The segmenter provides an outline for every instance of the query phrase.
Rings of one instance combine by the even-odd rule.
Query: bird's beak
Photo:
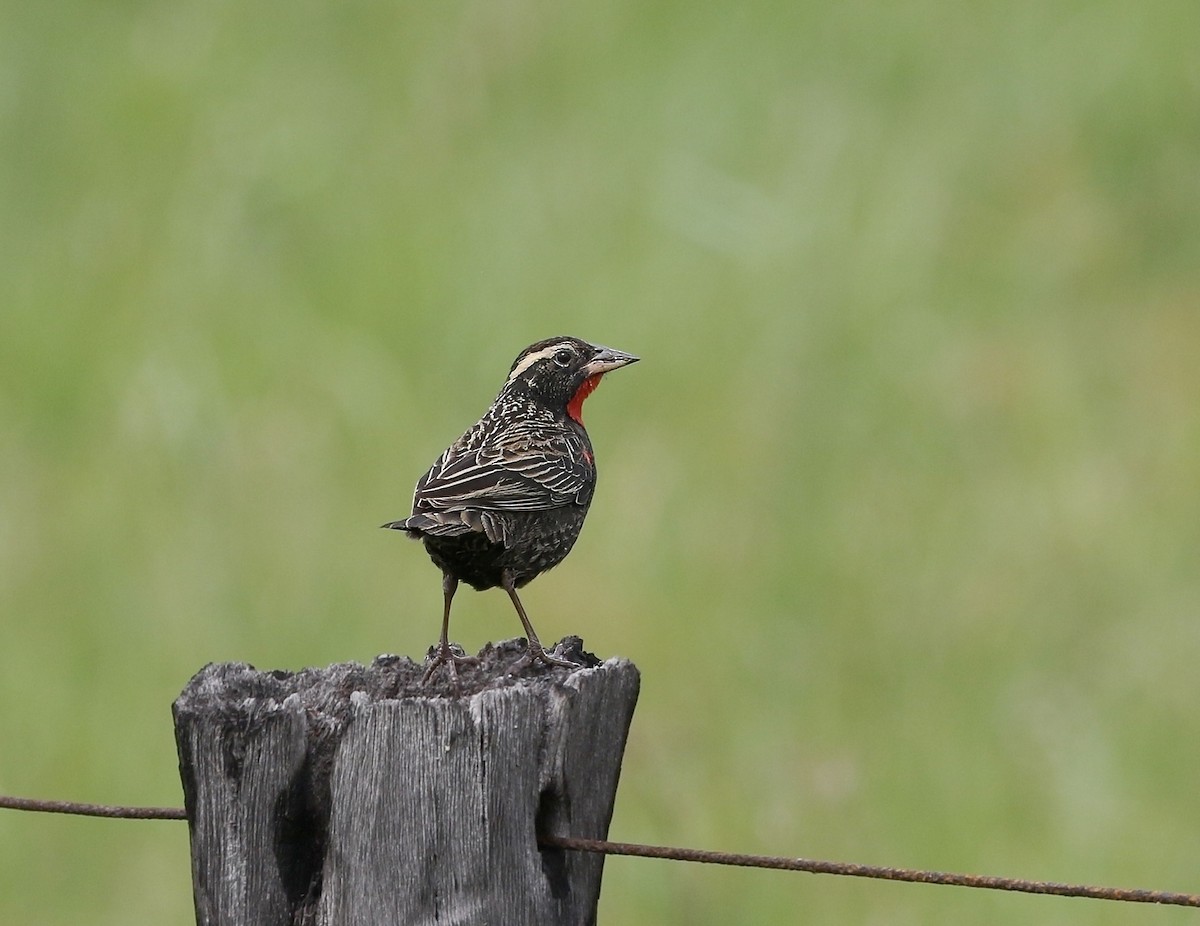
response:
[[[597,345],[592,345],[595,351],[592,357],[585,366],[587,375],[591,376],[605,373],[638,361],[638,357],[622,351]]]

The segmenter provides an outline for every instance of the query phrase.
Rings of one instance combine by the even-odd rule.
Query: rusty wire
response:
[[[186,813],[182,808],[117,806],[52,800],[40,800],[0,795],[0,809],[5,809],[123,819],[151,819],[182,820],[186,819]]]
[[[1089,898],[1114,901],[1200,907],[1200,895],[1160,891],[1081,885],[957,873],[887,867],[801,858],[750,855],[681,848],[622,843],[590,839],[543,835],[538,840],[545,847],[617,855],[847,876],[906,882],[957,886],[1037,894]]]
[[[1100,900],[1194,907],[1200,907],[1200,895],[1152,890],[1118,888],[868,865],[803,858],[738,854],[696,849],[635,844],[543,834],[538,839],[540,847],[614,855],[868,878],[893,881],[956,886],[1035,894],[1091,898]],[[0,809],[6,809],[124,819],[185,820],[187,815],[182,808],[118,806],[51,800],[41,800],[0,795]]]

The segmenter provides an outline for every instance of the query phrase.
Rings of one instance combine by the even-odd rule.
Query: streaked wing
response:
[[[582,442],[569,432],[548,432],[544,426],[531,427],[522,423],[515,423],[482,446],[475,448],[461,446],[461,442],[448,449],[418,483],[414,497],[414,512],[466,509],[521,511],[544,510],[574,504],[586,504],[590,499],[592,469]]]

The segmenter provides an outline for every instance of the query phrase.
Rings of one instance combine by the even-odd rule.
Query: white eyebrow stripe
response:
[[[548,346],[522,359],[513,369],[506,380],[506,384],[514,381],[531,366],[540,361],[551,357],[563,346],[561,343]]]

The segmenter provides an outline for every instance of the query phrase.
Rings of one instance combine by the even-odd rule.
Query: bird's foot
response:
[[[517,660],[508,670],[507,674],[514,675],[518,674],[536,662],[540,662],[550,667],[559,667],[571,669],[580,668],[580,664],[546,652],[538,640],[528,640],[526,653]]]
[[[457,687],[458,679],[458,666],[473,666],[479,664],[479,658],[468,656],[460,646],[443,641],[438,647],[431,647],[426,657],[427,666],[422,677],[422,684],[427,683],[437,669],[443,665],[447,666],[452,681]]]

